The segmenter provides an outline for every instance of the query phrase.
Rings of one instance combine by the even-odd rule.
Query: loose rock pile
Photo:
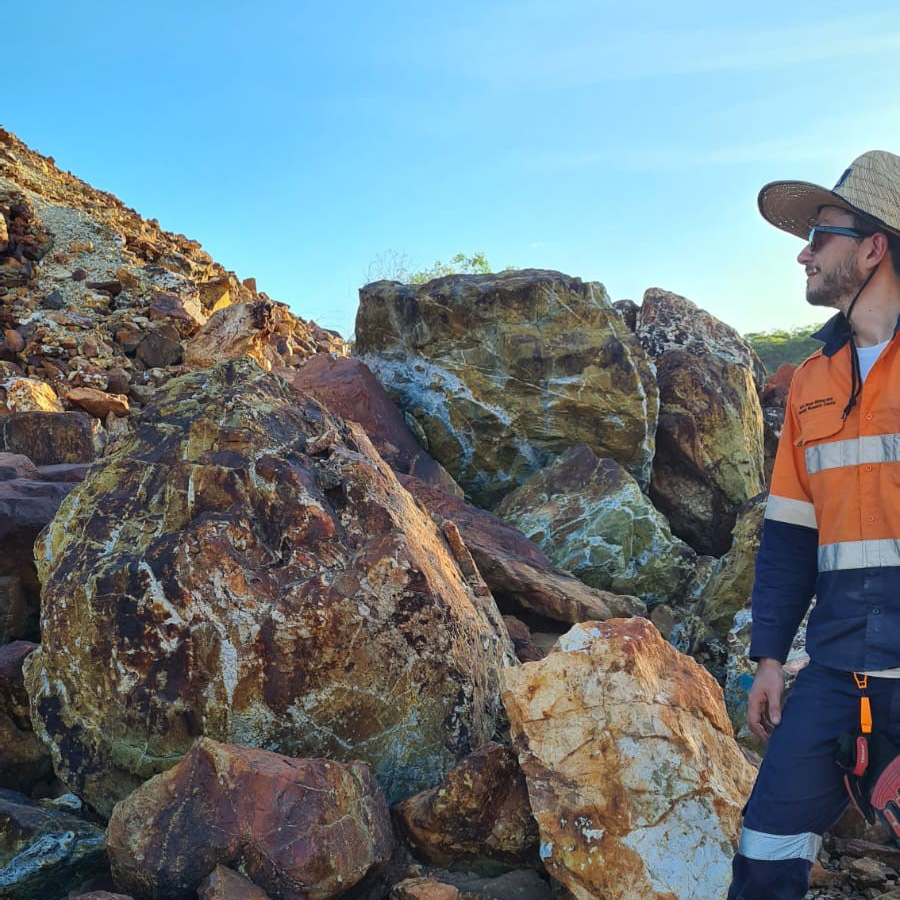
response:
[[[766,461],[784,392],[762,386],[758,361],[740,337],[683,298],[654,289],[638,304],[611,304],[602,286],[545,270],[448,277],[417,287],[380,282],[362,289],[355,359],[338,336],[305,322],[213,261],[196,242],[164,231],[0,132],[0,900],[330,900],[622,900],[720,897],[752,773],[731,732],[747,676],[739,661]],[[898,859],[881,835],[846,820],[825,843],[816,890],[865,897],[895,887]]]

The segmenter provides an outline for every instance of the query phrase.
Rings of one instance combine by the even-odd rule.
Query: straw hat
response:
[[[758,199],[761,215],[773,225],[805,240],[817,216],[819,208],[827,205],[862,214],[876,221],[891,233],[900,236],[900,157],[885,151],[870,151],[859,156],[841,176],[832,190],[806,182],[790,181],[777,181],[765,185],[760,192]]]

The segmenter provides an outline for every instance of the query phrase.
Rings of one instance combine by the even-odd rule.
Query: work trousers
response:
[[[835,762],[836,738],[843,732],[860,728],[860,693],[850,673],[830,669],[812,662],[800,672],[784,708],[781,724],[774,728],[754,787],[744,811],[743,829],[738,850],[733,862],[733,878],[727,900],[803,900],[808,890],[810,868],[821,846],[821,835],[839,819],[849,802],[841,770]],[[868,689],[875,728],[884,731],[900,745],[900,678],[868,678]]]

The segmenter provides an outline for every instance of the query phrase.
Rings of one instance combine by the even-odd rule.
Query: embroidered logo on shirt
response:
[[[818,398],[800,405],[798,409],[798,415],[802,415],[805,413],[827,407],[836,405],[836,399],[832,396],[827,396],[829,397]]]

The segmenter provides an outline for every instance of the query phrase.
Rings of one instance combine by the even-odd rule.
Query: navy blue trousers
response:
[[[751,796],[744,810],[743,830],[738,853],[733,860],[733,879],[727,900],[803,900],[808,890],[809,871],[820,846],[822,834],[837,821],[849,803],[842,772],[834,760],[837,735],[859,727],[860,693],[850,673],[833,670],[812,662],[799,673],[783,711],[781,724],[774,729]],[[885,731],[900,745],[900,679],[869,679],[868,688],[875,728]]]

